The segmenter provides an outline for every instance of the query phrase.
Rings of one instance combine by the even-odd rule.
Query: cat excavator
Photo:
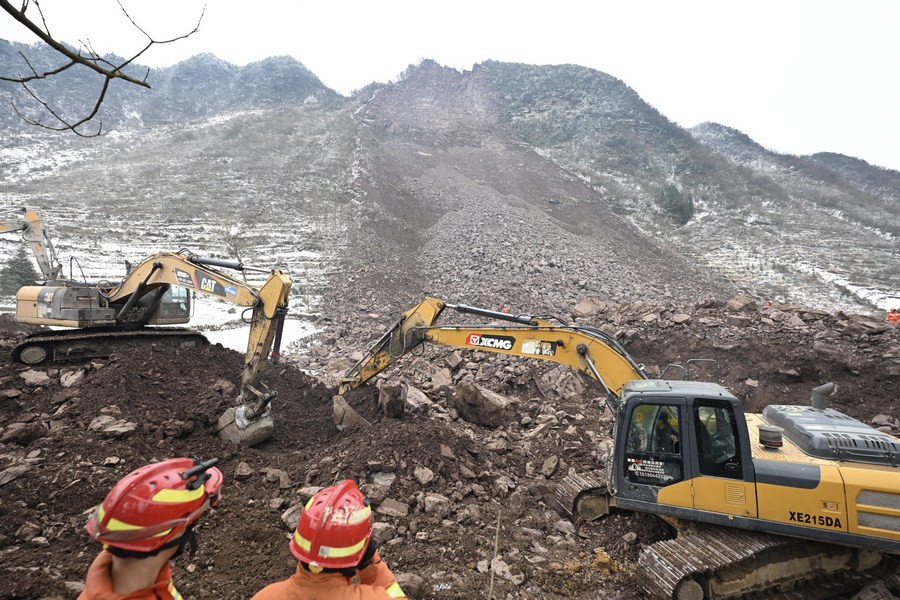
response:
[[[270,404],[277,394],[260,381],[270,357],[277,360],[292,281],[282,270],[247,267],[240,262],[197,256],[186,250],[158,253],[146,258],[129,270],[122,281],[89,283],[64,278],[54,250],[37,214],[29,210],[19,219],[0,220],[0,231],[21,231],[24,239],[31,244],[46,281],[19,288],[16,297],[16,322],[63,329],[46,329],[29,335],[12,349],[12,358],[17,362],[32,365],[106,357],[118,349],[155,343],[188,348],[208,343],[205,337],[194,331],[181,328],[152,326],[185,324],[191,320],[191,293],[200,293],[247,308],[250,331],[236,407],[229,408],[218,421],[219,436],[230,443],[249,447],[267,439],[274,427]],[[216,267],[269,274],[262,286],[252,285],[229,275]]]
[[[568,474],[558,485],[556,496],[561,511],[578,520],[594,520],[620,509],[654,514],[671,524],[678,536],[646,547],[641,554],[636,574],[647,595],[682,600],[753,597],[826,598],[860,585],[866,573],[878,572],[900,555],[900,440],[826,406],[834,384],[821,385],[813,391],[812,405],[771,405],[760,414],[745,413],[741,401],[718,383],[691,380],[689,362],[681,380],[650,379],[615,338],[596,328],[568,324],[556,318],[516,315],[428,298],[402,315],[340,381],[339,395],[361,385],[424,343],[552,361],[568,366],[596,380],[614,417],[610,454],[594,471]],[[489,319],[487,324],[434,325],[447,308]]]

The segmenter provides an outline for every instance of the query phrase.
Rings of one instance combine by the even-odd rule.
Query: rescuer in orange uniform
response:
[[[897,308],[893,308],[887,313],[886,318],[887,322],[891,323],[892,325],[896,325],[900,324],[900,312]]]
[[[367,501],[354,481],[347,480],[317,493],[305,506],[290,544],[290,550],[299,561],[296,573],[286,580],[268,585],[254,596],[252,600],[386,600],[406,597],[392,572],[381,559],[372,536],[373,517]]]
[[[92,563],[87,575],[85,588],[78,600],[182,600],[182,596],[173,585],[169,560],[180,554],[186,543],[195,544],[193,526],[203,513],[218,502],[223,476],[216,466],[218,459],[200,462],[187,458],[176,458],[142,467],[132,472],[117,483],[89,518],[85,529],[92,538],[103,543],[103,550]]]

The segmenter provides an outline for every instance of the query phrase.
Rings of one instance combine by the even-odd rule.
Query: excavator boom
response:
[[[448,304],[439,299],[429,297],[403,315],[369,350],[366,356],[342,378],[339,390],[340,395],[364,383],[391,365],[407,352],[424,342],[435,344],[552,361],[571,367],[597,380],[605,390],[608,401],[616,403],[621,396],[622,386],[629,381],[647,378],[641,366],[636,363],[613,337],[595,328],[553,323],[547,319],[526,315],[515,315],[462,305]],[[434,326],[442,312],[448,308],[466,314],[472,314],[510,322],[510,325],[492,324]]]
[[[31,246],[43,278],[47,280],[60,279],[62,267],[58,260],[54,247],[42,224],[40,217],[35,211],[22,209],[20,216],[0,215],[0,233],[9,232],[21,232],[22,238]]]

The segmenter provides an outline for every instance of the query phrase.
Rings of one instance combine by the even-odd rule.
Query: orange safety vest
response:
[[[77,600],[183,600],[181,595],[173,585],[171,569],[167,562],[161,570],[153,586],[139,590],[127,595],[118,594],[113,591],[113,585],[111,577],[111,567],[113,556],[109,552],[103,551],[95,559],[91,565],[87,574],[85,588],[79,596]]]
[[[894,325],[900,324],[900,311],[892,311],[887,313],[886,320],[890,323]]]
[[[376,552],[372,565],[358,572],[358,578],[348,578],[339,573],[311,573],[298,564],[296,574],[283,581],[268,585],[253,596],[252,600],[313,600],[326,598],[330,600],[388,600],[405,599],[406,595],[400,587],[393,574]]]

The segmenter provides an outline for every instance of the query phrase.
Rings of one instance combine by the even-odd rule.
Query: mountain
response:
[[[285,254],[284,240],[301,245],[310,298],[325,290],[330,269],[358,269],[361,294],[374,294],[370,278],[396,280],[402,301],[429,289],[453,294],[464,265],[469,279],[486,280],[530,306],[545,303],[528,274],[558,272],[556,283],[574,301],[578,295],[620,299],[666,297],[694,301],[740,288],[766,300],[877,315],[900,297],[896,238],[900,233],[900,174],[834,153],[797,157],[770,152],[736,130],[707,122],[688,131],[674,124],[621,81],[606,74],[576,65],[538,66],[487,61],[464,73],[427,60],[408,70],[402,81],[368,86],[348,99],[332,91],[296,60],[279,56],[238,68],[207,54],[149,73],[150,90],[115,82],[102,109],[104,127],[115,129],[109,136],[85,140],[28,127],[9,111],[0,115],[4,135],[0,154],[0,200],[3,206],[37,205],[69,229],[132,246],[134,230],[155,232],[141,238],[141,250],[166,240],[173,225],[182,240],[210,248],[220,247],[222,223],[242,223],[251,249],[264,256]],[[46,98],[77,113],[94,101],[92,81],[68,76],[47,81]],[[0,64],[15,65],[20,51],[51,64],[40,48],[0,41]],[[111,230],[94,216],[73,216],[72,207],[88,207],[123,223],[125,233]],[[522,249],[512,264],[491,262],[499,244]],[[442,251],[450,245],[472,245],[467,266]],[[7,84],[1,92],[12,96],[20,90]]]
[[[338,98],[338,94],[325,87],[318,78],[299,62],[289,57],[272,57],[240,68],[209,54],[200,54],[171,67],[151,70],[136,64],[125,69],[127,73],[139,79],[146,79],[150,90],[126,82],[113,80],[98,115],[106,129],[151,127],[188,121],[242,108],[290,105],[311,100],[326,101]],[[100,92],[102,80],[99,76],[91,76],[85,67],[77,66],[58,75],[33,84],[33,88],[42,99],[69,118],[89,114]],[[39,71],[61,66],[66,61],[44,44],[27,45],[0,40],[0,63],[6,76],[16,76],[29,73],[29,62]],[[18,84],[0,81],[0,91],[29,116],[47,118]],[[0,116],[0,130],[21,134],[26,127],[13,111],[4,111]],[[110,56],[107,61],[117,64],[125,61],[120,57]],[[21,55],[28,57],[27,64]]]

